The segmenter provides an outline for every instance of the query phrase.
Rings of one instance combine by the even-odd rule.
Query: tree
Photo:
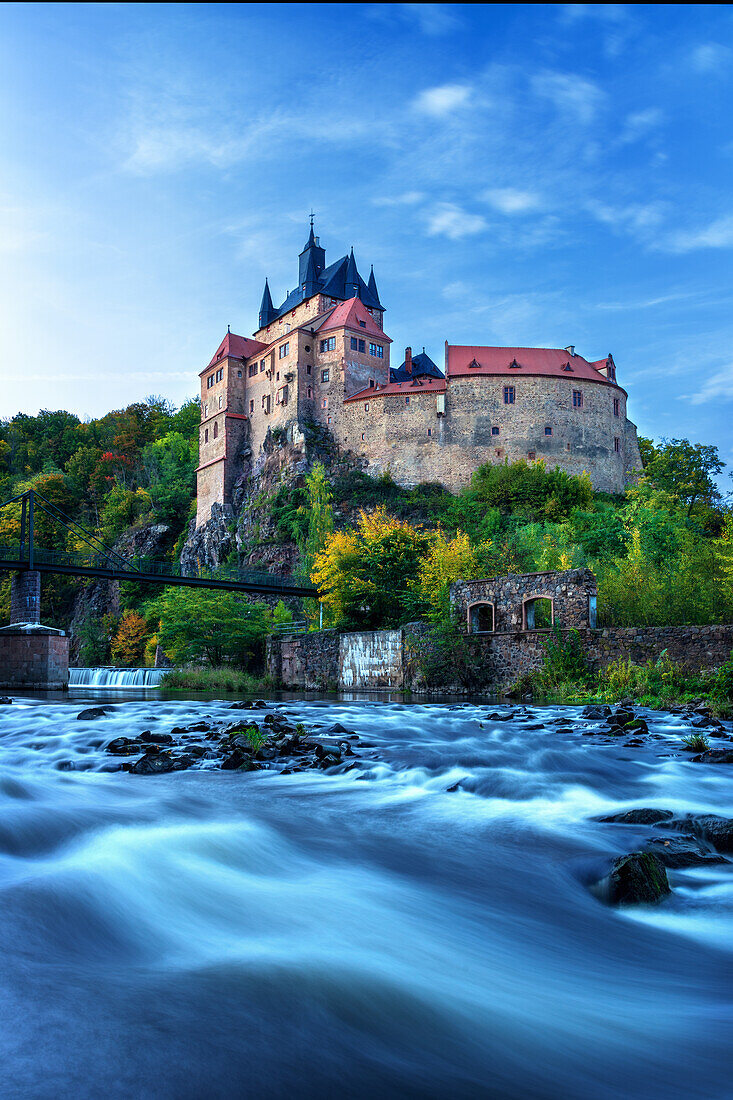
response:
[[[198,461],[198,442],[188,440],[179,432],[170,432],[160,439],[146,445],[143,454],[143,461],[149,480],[149,492],[156,519],[171,526],[178,527],[187,513],[192,498],[195,494],[195,472]]]
[[[124,613],[111,643],[111,653],[114,664],[123,667],[136,667],[142,665],[147,636],[149,632],[146,620],[138,611],[129,610]]]
[[[415,612],[414,590],[409,582],[418,574],[421,559],[429,546],[429,537],[423,530],[389,516],[382,506],[370,514],[361,511],[356,529],[335,532],[329,536],[323,550],[316,558],[312,574],[331,621],[344,626],[363,629],[397,626],[408,620]]]
[[[711,445],[693,444],[688,439],[662,439],[662,446],[654,449],[645,466],[645,476],[655,487],[668,493],[678,501],[689,517],[695,513],[706,519],[718,506],[722,497],[713,479],[725,468],[725,463],[720,459],[717,447]]]
[[[415,596],[415,617],[427,611],[427,617],[434,622],[450,622],[450,607],[449,594],[450,584],[460,579],[469,580],[491,573],[490,565],[494,547],[488,542],[473,547],[467,534],[460,532],[450,538],[440,528],[431,538],[427,548],[419,563],[417,575],[408,580],[408,585]]]
[[[264,603],[252,603],[238,593],[213,591],[195,588],[167,587],[146,608],[148,614],[159,618],[158,640],[166,655],[175,662],[181,663],[205,660],[214,665],[231,663],[243,666],[261,664],[265,639],[270,629],[271,611]]]

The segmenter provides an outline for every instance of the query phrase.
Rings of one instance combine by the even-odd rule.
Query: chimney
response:
[[[411,347],[407,346],[405,350],[405,369],[408,374],[412,374],[412,354]]]
[[[574,345],[570,345],[566,347],[563,349],[571,355],[571,356],[575,356],[575,347]]]

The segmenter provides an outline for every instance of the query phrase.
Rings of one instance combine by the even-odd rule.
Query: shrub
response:
[[[683,744],[688,751],[703,752],[707,751],[710,746],[708,739],[704,734],[696,733],[683,738]]]

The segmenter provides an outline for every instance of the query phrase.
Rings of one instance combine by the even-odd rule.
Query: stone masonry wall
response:
[[[11,627],[0,628],[0,689],[43,690],[65,689],[68,685],[69,647],[69,638],[58,631],[44,633],[44,628],[26,631],[15,630]]]
[[[452,693],[500,692],[509,688],[523,674],[540,668],[546,652],[544,643],[550,632],[543,630],[467,636],[460,660],[467,667],[445,672],[440,682],[426,682],[423,673],[426,658],[430,658],[431,634],[426,624],[416,623],[397,631],[368,632],[341,636],[333,630],[296,637],[272,638],[268,640],[267,668],[274,681],[285,687],[315,690],[326,686],[364,689],[401,686],[395,680],[397,655],[394,635],[400,635],[403,689],[419,693],[435,692]],[[693,671],[717,667],[730,658],[733,648],[733,625],[579,629],[582,649],[595,671],[622,657],[637,663],[658,659],[665,650],[670,659]],[[370,648],[370,660],[364,664],[364,675],[357,676],[347,667],[347,684],[343,677],[344,665],[339,655],[344,637],[351,652],[355,643]],[[383,672],[381,684],[378,670],[381,661]]]
[[[10,623],[40,623],[41,578],[40,573],[36,571],[25,570],[11,575],[11,600]]]
[[[589,611],[591,598],[597,596],[597,582],[592,570],[582,568],[565,571],[551,571],[528,574],[511,574],[494,578],[455,582],[450,587],[450,601],[469,630],[470,609],[476,604],[486,602],[494,605],[494,632],[521,631],[525,624],[523,607],[528,600],[544,597],[552,601],[554,622],[563,627],[586,628],[590,625]]]

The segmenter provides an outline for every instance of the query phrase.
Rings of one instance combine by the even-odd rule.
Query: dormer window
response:
[[[365,321],[360,319],[359,321],[359,325],[364,328],[366,327],[366,323]]]
[[[571,366],[570,362],[567,362],[563,365],[562,370],[568,372],[572,372],[573,370],[572,366]]]
[[[520,365],[515,358],[511,363],[510,366],[511,369],[516,369],[520,368]]]
[[[474,358],[469,365],[469,368],[480,368],[480,365],[478,361]]]

